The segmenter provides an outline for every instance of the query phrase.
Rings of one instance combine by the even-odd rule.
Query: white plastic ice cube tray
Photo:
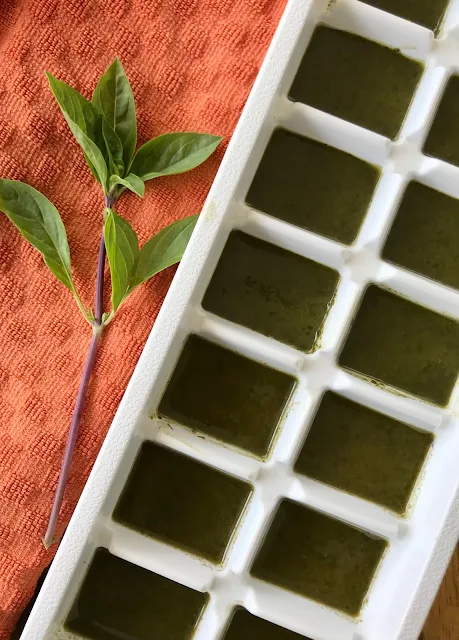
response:
[[[211,597],[195,635],[196,640],[220,639],[235,604],[241,604],[256,615],[316,640],[416,640],[456,541],[459,528],[459,420],[458,387],[446,410],[401,396],[353,376],[337,367],[336,356],[367,283],[378,283],[443,314],[459,319],[459,292],[382,262],[378,256],[405,185],[412,179],[459,198],[459,168],[422,155],[421,148],[448,77],[459,70],[459,0],[451,1],[439,40],[429,30],[354,0],[290,0],[202,213],[200,221],[136,369],[22,637],[26,640],[73,637],[62,629],[62,623],[77,592],[95,548],[105,546],[113,554],[200,591],[208,591]],[[299,382],[269,461],[258,461],[177,425],[172,428],[152,418],[187,335],[193,332],[296,376]],[[223,569],[214,568],[181,551],[141,535],[111,521],[111,514],[143,439],[150,439],[254,483],[254,494]],[[331,389],[396,418],[437,434],[426,468],[418,482],[407,518],[400,518],[375,505],[293,473],[292,464],[303,441],[320,398],[325,389]],[[205,312],[199,304],[230,231],[237,228],[338,270],[341,277],[336,299],[327,317],[319,349],[310,356]],[[247,208],[243,200],[274,127],[280,126],[351,153],[382,168],[382,177],[355,245],[347,247]],[[314,602],[252,578],[248,570],[281,497],[287,497],[386,538],[390,543],[358,621]],[[395,48],[427,65],[400,135],[396,142],[304,105],[291,103],[285,96],[317,22],[359,34]]]

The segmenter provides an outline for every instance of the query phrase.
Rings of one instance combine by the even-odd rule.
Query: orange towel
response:
[[[46,194],[58,208],[67,228],[76,283],[87,306],[93,305],[96,265],[103,204],[100,187],[95,183],[48,88],[43,71],[48,70],[90,96],[99,76],[117,54],[121,59],[132,84],[138,111],[139,143],[166,131],[193,130],[225,135],[225,142],[209,162],[189,174],[150,181],[144,201],[130,195],[123,196],[117,208],[137,230],[141,243],[170,221],[199,211],[281,15],[286,0],[0,0],[0,176],[24,180]],[[36,581],[56,549],[45,552],[41,543],[55,488],[72,410],[90,335],[70,295],[48,271],[38,254],[26,244],[4,215],[0,216],[0,640],[6,640],[33,592]],[[172,278],[174,270],[169,270],[135,292],[104,337],[86,409],[57,533],[62,534],[74,508]]]

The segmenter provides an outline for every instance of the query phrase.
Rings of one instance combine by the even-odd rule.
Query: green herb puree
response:
[[[252,491],[251,486],[242,481],[183,455],[150,442],[145,442],[142,446],[124,490],[114,511],[114,518],[121,523],[191,553],[196,554],[214,563],[221,563],[227,548]]]
[[[266,455],[296,382],[293,377],[249,359],[197,336],[193,335],[188,338],[159,407],[160,415],[261,457]]]
[[[369,286],[364,296],[339,359],[341,366],[390,385],[428,401],[442,406],[447,404],[455,383],[459,370],[459,324],[453,320],[375,286]]]
[[[340,274],[327,267],[239,231],[231,233],[203,300],[203,307],[218,315],[307,352],[313,350],[317,337],[335,293]]]
[[[350,244],[355,240],[374,193],[380,174],[379,169],[349,154],[329,146],[279,128],[274,132],[267,146],[246,198],[249,205],[265,213],[295,225],[346,244]]]
[[[295,466],[294,471],[379,504],[399,513],[404,512],[416,481],[433,439],[431,434],[419,431],[393,419],[331,392],[327,392],[323,397]]]
[[[106,549],[98,548],[95,553],[80,590],[65,623],[65,628],[69,631],[94,640],[150,640],[154,638],[172,640],[191,640],[202,612],[208,601],[208,595],[195,591],[110,554]]]
[[[449,0],[361,0],[364,2],[378,8],[435,31],[439,28],[447,5]]]
[[[228,628],[222,640],[308,640],[305,637],[264,620],[251,614],[242,607],[237,607],[232,617]]]
[[[449,286],[459,289],[459,200],[446,195],[417,182],[411,182],[406,190],[382,253],[384,259],[396,265],[400,266]]]
[[[369,535],[340,521],[336,520],[291,501],[284,500],[279,507],[264,543],[254,562],[251,572],[253,576],[317,601],[351,615],[358,615],[379,562],[387,545],[386,541]]]
[[[400,52],[354,34],[319,25],[313,34],[289,93],[290,100],[304,103],[392,139],[397,137],[424,69],[422,64],[401,54]]]
[[[455,75],[449,79],[439,105],[423,149],[424,153],[454,165],[459,166],[459,76]]]

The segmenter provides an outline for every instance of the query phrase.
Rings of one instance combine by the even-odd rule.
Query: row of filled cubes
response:
[[[151,442],[144,442],[113,514],[115,520],[128,527],[217,565],[223,564],[233,538],[250,504],[253,490],[251,484],[182,454]],[[404,511],[433,437],[328,391],[323,397],[294,468],[297,472],[379,503],[398,512]],[[252,564],[251,574],[255,577],[352,615],[358,614],[387,545],[386,541],[290,500],[281,500]],[[139,640],[150,636],[152,628],[158,632],[166,625],[195,625],[205,602],[204,596],[111,556],[105,551],[98,551],[93,561],[66,622],[67,629],[95,640],[104,639],[124,632]],[[288,392],[292,382],[285,375],[247,360],[250,369],[243,371],[243,378],[249,374],[270,398],[281,379],[284,388],[277,402]],[[223,364],[226,357],[246,359],[192,336],[192,342],[197,341],[223,353]],[[164,637],[189,638],[187,634],[173,636],[173,626]],[[181,619],[182,596],[185,603],[185,620]],[[281,407],[273,407],[276,415]],[[249,391],[249,406],[253,399]]]
[[[161,640],[190,640],[209,601],[208,594],[200,593],[111,555],[106,549],[98,548],[95,553],[78,597],[67,619],[66,626],[68,630],[93,640],[111,640],[115,638],[128,638],[132,640],[150,640],[154,638]],[[229,622],[221,640],[300,640],[305,638],[253,615],[240,606],[230,611]],[[114,585],[118,585],[118,592],[114,591]]]
[[[215,564],[222,564],[231,540],[252,495],[252,485],[198,461],[158,445],[146,442],[142,447],[125,487],[114,511],[114,519],[127,526],[189,552]],[[327,392],[322,398],[308,435],[299,453],[293,469],[296,473],[374,502],[401,514],[405,511],[418,475],[432,443],[432,435],[415,429],[331,392]]]
[[[203,299],[203,307],[212,313],[307,352],[316,349],[321,329],[336,292],[340,275],[332,269],[239,231],[233,231],[230,236]],[[370,286],[365,294],[339,358],[341,366],[437,404],[447,404],[459,371],[459,323],[376,286]],[[457,248],[449,261],[442,258],[438,248],[431,260],[413,245],[413,253],[404,252],[390,234],[386,251],[403,259],[422,262],[434,270],[448,272],[457,277]],[[430,197],[444,199],[447,205],[459,206],[457,202],[413,182],[401,207],[401,215],[394,224],[395,236],[409,224],[405,217],[411,215],[413,200],[425,209]],[[433,238],[419,224],[417,233],[431,238],[432,244],[448,245],[447,232],[436,234]],[[194,385],[188,372],[179,392],[187,398],[187,385]],[[215,386],[219,379],[213,370],[206,383]],[[178,371],[172,381],[170,394],[181,378]],[[192,347],[188,347],[180,362],[182,368]],[[459,225],[459,210],[451,216]],[[189,396],[200,397],[196,388]],[[223,403],[222,394],[214,394]],[[438,224],[438,214],[432,225]],[[173,416],[177,417],[176,411],[172,408]],[[227,385],[231,385],[229,373]]]
[[[250,572],[253,577],[304,596],[353,616],[359,613],[375,573],[387,546],[386,541],[292,501],[282,500],[279,505],[261,546],[252,564]],[[208,601],[208,595],[197,592],[119,558],[102,549],[96,550],[65,623],[67,630],[94,640],[123,637],[145,640],[153,637],[186,640],[190,638]],[[221,551],[214,545],[228,525],[228,513],[235,508],[237,512],[247,495],[247,485],[214,471],[215,477],[199,479],[215,486],[205,488],[205,493],[212,494],[209,503],[203,507],[201,502],[202,494],[188,494],[188,503],[166,504],[167,498],[152,501],[158,510],[150,509],[150,520],[164,529],[163,517],[178,537],[199,531],[195,540],[213,553]],[[232,626],[241,624],[242,638],[254,626],[273,634],[274,638],[290,637],[287,632],[266,622],[259,623],[247,615],[245,621],[231,622],[226,638],[233,636]],[[168,474],[176,488],[179,482],[198,488],[193,469],[186,469],[186,478],[178,474],[174,460],[165,460],[173,465]],[[162,457],[154,454],[151,463],[158,463]],[[148,444],[149,450],[141,455],[149,455],[156,445]],[[216,500],[219,490],[230,487],[229,494],[223,491]],[[185,510],[192,515],[181,522]]]
[[[261,458],[268,457],[285,414],[289,411],[296,382],[295,378],[194,335],[189,337],[159,407],[160,415],[193,429],[197,432]],[[295,467],[297,472],[382,505],[400,513],[404,511],[417,475],[432,440],[432,435],[412,429],[404,424],[332,392],[326,392],[320,402]],[[379,315],[380,308],[375,308],[375,316]],[[400,365],[400,358],[396,358],[396,366]]]
[[[256,209],[297,226],[345,244],[352,244],[360,229],[374,194],[380,175],[378,169],[347,153],[282,129],[277,129],[271,137],[246,198],[248,204]],[[457,266],[459,259],[459,200],[413,180],[408,185],[399,204],[397,213],[382,253],[383,259],[448,286],[459,288],[459,273]],[[459,99],[459,79],[456,93]]]

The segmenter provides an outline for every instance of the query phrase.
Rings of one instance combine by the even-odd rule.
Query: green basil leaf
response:
[[[99,182],[100,182],[100,180],[96,170],[95,169],[95,168],[85,152],[83,152],[84,157],[87,164],[89,168],[95,179]]]
[[[220,137],[206,134],[192,133],[171,133],[162,135],[149,141],[138,150],[135,156],[130,170],[145,181],[156,177],[181,173],[191,170],[205,161],[214,151],[221,141]]]
[[[130,173],[126,178],[122,178],[117,175],[111,177],[109,184],[111,189],[117,185],[121,185],[130,190],[139,196],[143,198],[145,190],[145,185],[143,181],[139,177],[132,173]]]
[[[127,171],[134,154],[137,138],[135,103],[131,87],[120,60],[116,58],[99,81],[94,92],[92,101],[95,106],[108,122],[119,139],[123,149],[123,159],[124,165]]]
[[[139,255],[139,248],[136,234],[129,223],[111,209],[109,209],[104,226],[104,237],[111,275],[112,287],[112,305],[114,313],[128,294],[131,282],[136,266]]]
[[[122,144],[116,133],[108,122],[104,118],[102,121],[102,132],[106,147],[109,162],[110,174],[124,174],[123,150]]]
[[[105,145],[102,130],[102,117],[94,106],[77,91],[51,74],[47,72],[48,80],[52,91],[71,130],[89,162],[90,169],[96,174],[99,181],[105,188],[107,180],[107,165],[104,157]]]
[[[71,291],[75,291],[71,273],[70,253],[65,228],[57,209],[44,195],[30,186],[21,182],[13,180],[0,179],[0,208],[17,228],[28,242],[42,254],[45,263],[56,277]]]
[[[136,287],[164,269],[180,261],[186,248],[198,218],[198,215],[194,215],[167,226],[145,243],[139,254],[132,280],[129,293]]]

